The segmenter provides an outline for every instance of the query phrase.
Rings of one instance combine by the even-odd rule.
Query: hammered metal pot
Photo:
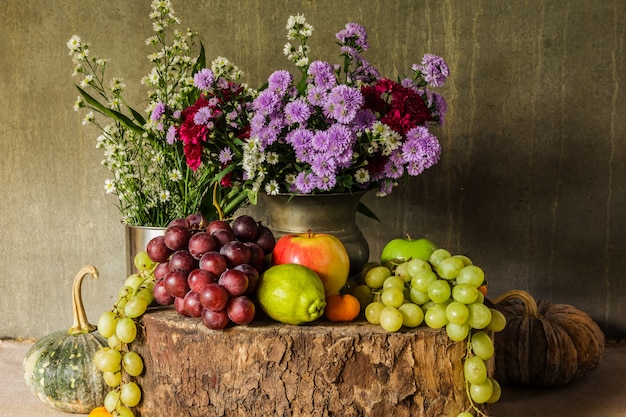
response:
[[[360,200],[367,192],[352,193],[341,193],[310,195],[299,195],[283,194],[272,196],[262,193],[261,195],[268,209],[270,221],[268,226],[277,239],[286,234],[299,233],[305,233],[310,230],[314,233],[324,233],[333,235],[339,239],[345,246],[350,258],[350,275],[358,274],[369,258],[369,245],[363,234],[356,223],[357,208]]]
[[[148,243],[154,237],[162,235],[165,233],[166,228],[162,227],[149,227],[125,225],[125,236],[126,254],[127,276],[138,272],[137,268],[134,265],[134,259],[136,254],[140,252],[145,251]]]

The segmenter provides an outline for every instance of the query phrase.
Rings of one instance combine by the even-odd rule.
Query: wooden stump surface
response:
[[[465,343],[452,343],[444,331],[421,327],[412,330],[388,333],[378,326],[362,321],[338,324],[320,320],[308,325],[294,326],[268,321],[230,327],[221,331],[211,331],[198,319],[179,316],[173,309],[160,309],[144,314],[138,338],[133,347],[144,358],[146,370],[137,380],[143,390],[143,399],[138,408],[139,414],[144,417],[285,416],[390,416],[456,417],[458,413],[469,408],[462,371],[462,362],[466,349]]]

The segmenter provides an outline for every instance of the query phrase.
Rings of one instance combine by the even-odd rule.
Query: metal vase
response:
[[[303,194],[299,195],[283,194],[272,196],[261,193],[268,210],[270,221],[268,226],[277,239],[286,234],[297,233],[305,233],[310,230],[315,233],[324,233],[333,235],[339,239],[345,246],[350,259],[350,275],[358,274],[369,259],[369,246],[355,219],[359,202],[366,192],[357,193],[341,193],[310,195]]]
[[[138,272],[138,271],[134,264],[134,259],[137,253],[145,251],[150,240],[155,237],[163,235],[166,229],[163,227],[150,227],[125,225],[126,264],[127,266],[127,275],[130,275]]]

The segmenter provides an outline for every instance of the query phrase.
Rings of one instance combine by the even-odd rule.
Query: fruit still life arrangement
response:
[[[68,332],[51,335],[37,343],[25,359],[25,378],[38,397],[52,407],[71,412],[92,412],[94,416],[132,417],[142,398],[142,390],[136,379],[145,371],[143,357],[133,350],[142,315],[150,309],[172,308],[181,316],[200,321],[211,331],[223,331],[230,327],[272,321],[297,326],[320,322],[331,323],[358,321],[381,327],[385,332],[409,332],[421,326],[444,330],[451,343],[465,343],[462,369],[464,381],[459,390],[465,393],[469,407],[458,411],[457,417],[486,416],[482,405],[497,402],[502,394],[498,378],[510,383],[512,378],[504,372],[513,359],[494,358],[496,350],[516,354],[503,348],[514,336],[499,337],[512,331],[506,320],[516,321],[513,303],[507,311],[503,299],[493,303],[487,299],[487,284],[483,270],[466,256],[452,253],[427,239],[396,238],[383,247],[379,261],[367,263],[356,276],[349,276],[350,264],[348,253],[340,240],[331,235],[307,232],[285,235],[276,240],[269,228],[246,214],[229,220],[207,220],[203,215],[195,214],[171,222],[162,235],[152,239],[133,261],[139,272],[129,275],[119,290],[113,307],[100,315],[96,328],[87,322],[80,298],[81,278],[90,273],[97,278],[95,267],[85,267],[77,276],[74,286],[75,326]],[[577,321],[597,335],[598,331],[591,320],[580,322],[583,313],[557,307],[559,316],[549,320]],[[54,356],[56,370],[73,368],[72,389],[61,389],[68,381],[49,382],[62,376],[45,373]],[[574,379],[594,369],[600,359],[602,341],[599,336],[592,339],[596,354],[589,362],[579,366],[579,372],[569,379]],[[78,340],[77,335],[90,340]],[[502,369],[494,371],[496,363]]]

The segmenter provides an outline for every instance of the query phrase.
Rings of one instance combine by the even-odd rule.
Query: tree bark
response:
[[[444,331],[425,327],[392,333],[363,321],[348,323],[335,323],[319,320],[309,325],[294,326],[268,321],[214,331],[206,328],[200,320],[181,316],[172,309],[154,310],[143,316],[139,337],[133,347],[145,360],[145,373],[136,379],[143,392],[143,399],[138,408],[139,414],[146,417],[199,416],[309,416],[389,416],[456,417],[459,412],[471,409],[463,379],[463,360],[467,344],[451,342]]]

